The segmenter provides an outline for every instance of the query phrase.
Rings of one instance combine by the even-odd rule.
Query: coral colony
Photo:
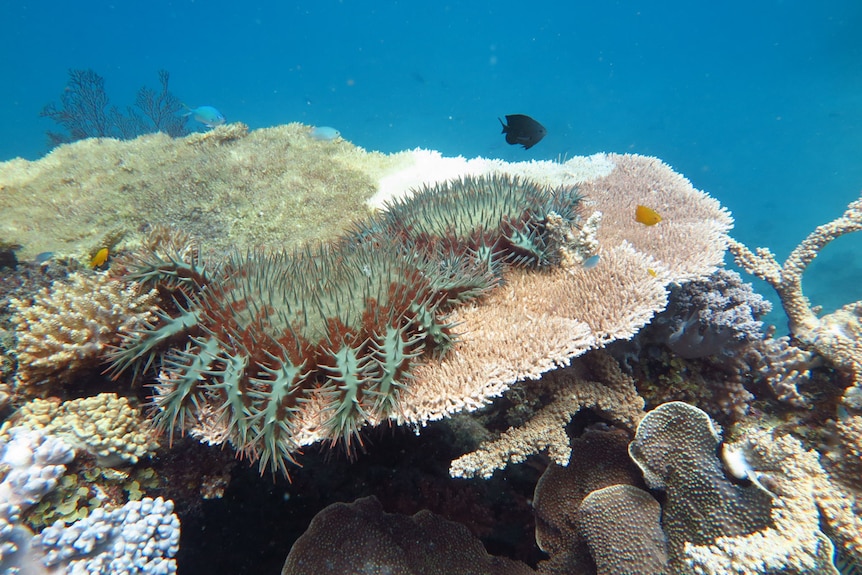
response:
[[[447,158],[423,149],[389,156],[365,152],[340,139],[315,139],[308,126],[291,125],[252,131],[239,123],[217,127],[181,140],[151,134],[132,141],[88,140],[61,147],[38,162],[8,161],[0,171],[0,244],[21,251],[17,267],[0,277],[0,327],[8,320],[15,336],[0,338],[0,407],[16,407],[0,426],[0,572],[174,574],[179,550],[179,517],[200,518],[201,500],[258,483],[230,454],[185,441],[169,450],[166,444],[185,431],[205,444],[230,444],[263,472],[292,473],[299,450],[320,441],[354,450],[362,447],[363,429],[389,422],[417,427],[451,418],[419,438],[396,434],[438,448],[442,432],[459,446],[441,450],[426,473],[409,448],[376,453],[352,463],[308,454],[272,524],[261,519],[267,511],[240,499],[261,526],[187,531],[182,552],[225,542],[217,561],[254,561],[258,572],[275,572],[295,534],[282,541],[285,522],[297,523],[296,503],[313,510],[298,523],[311,524],[293,545],[281,571],[287,575],[350,573],[373,567],[392,572],[455,573],[480,569],[497,574],[853,574],[862,565],[862,304],[858,301],[821,317],[803,296],[800,277],[827,242],[862,228],[862,199],[851,203],[842,217],[817,228],[781,265],[766,248],[752,251],[728,237],[733,218],[720,204],[654,157],[605,154],[546,163]],[[721,268],[729,250],[740,266],[770,283],[790,319],[791,336],[775,338],[760,320],[770,306],[737,275]],[[522,558],[544,551],[536,567],[489,554],[471,532],[518,532],[496,541]],[[324,507],[333,481],[377,487],[374,496]],[[368,481],[380,453],[394,481]],[[502,489],[506,510],[470,498]],[[262,541],[252,554],[236,536],[247,529]],[[385,512],[408,499],[412,516]],[[78,253],[78,264],[38,252]],[[366,205],[384,206],[378,213],[356,223]],[[79,230],[104,229],[102,239],[82,238]],[[497,472],[544,453],[500,478]],[[100,375],[107,368],[118,381],[115,389]],[[281,252],[251,246],[286,246]]]
[[[110,354],[115,375],[129,368],[139,370],[152,364],[156,354],[164,353],[164,364],[155,388],[156,426],[171,433],[200,418],[205,408],[239,451],[285,473],[300,444],[295,437],[301,403],[320,402],[323,416],[321,436],[348,446],[365,422],[380,422],[399,412],[399,396],[410,383],[413,367],[426,356],[444,356],[456,336],[446,316],[457,306],[481,296],[498,282],[504,266],[541,267],[553,265],[561,246],[555,246],[547,227],[548,214],[557,213],[569,226],[577,222],[580,197],[574,187],[546,188],[516,177],[467,178],[419,190],[409,199],[393,202],[384,214],[364,223],[335,243],[273,255],[234,256],[223,268],[209,272],[199,259],[152,253],[127,263],[128,277],[165,293],[158,320],[127,336],[121,346]]]

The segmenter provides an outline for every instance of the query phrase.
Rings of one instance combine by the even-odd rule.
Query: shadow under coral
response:
[[[293,543],[307,528],[312,518],[325,507],[335,502],[351,502],[360,497],[375,495],[388,513],[412,514],[422,509],[427,509],[449,520],[464,524],[473,534],[481,539],[489,553],[518,559],[534,566],[543,556],[534,543],[534,523],[530,501],[541,470],[528,466],[513,466],[489,480],[454,480],[448,475],[449,462],[460,454],[458,450],[459,439],[446,423],[431,424],[417,436],[408,428],[373,429],[363,434],[366,449],[352,461],[344,454],[327,446],[311,446],[299,460],[304,467],[293,472],[291,482],[268,473],[263,476],[246,462],[239,462],[233,469],[230,482],[222,498],[202,501],[201,505],[178,510],[183,524],[180,551],[177,557],[179,572],[184,575],[231,573],[278,574]],[[178,456],[169,466],[188,464],[188,460]],[[189,445],[190,451],[202,447]]]

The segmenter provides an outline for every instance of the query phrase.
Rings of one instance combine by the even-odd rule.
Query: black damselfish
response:
[[[539,142],[547,133],[546,129],[539,122],[526,115],[516,114],[514,115],[506,115],[506,123],[503,123],[502,119],[498,119],[503,127],[502,133],[506,134],[506,142],[511,145],[520,144],[527,150]]]

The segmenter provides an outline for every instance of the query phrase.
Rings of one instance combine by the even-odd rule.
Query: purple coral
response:
[[[724,269],[719,269],[706,279],[687,283],[672,290],[667,309],[656,319],[655,323],[666,345],[679,356],[688,359],[700,358],[724,352],[741,342],[758,340],[763,337],[761,318],[771,310],[771,304],[753,290],[750,284],[744,282],[738,273]]]

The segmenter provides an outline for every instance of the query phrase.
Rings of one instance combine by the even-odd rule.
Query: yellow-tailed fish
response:
[[[103,265],[107,261],[109,254],[108,248],[101,248],[92,258],[90,264],[90,268],[97,268]]]
[[[650,226],[654,225],[662,221],[662,217],[654,210],[648,207],[641,205],[637,205],[635,213],[635,221],[636,221],[645,225]]]

